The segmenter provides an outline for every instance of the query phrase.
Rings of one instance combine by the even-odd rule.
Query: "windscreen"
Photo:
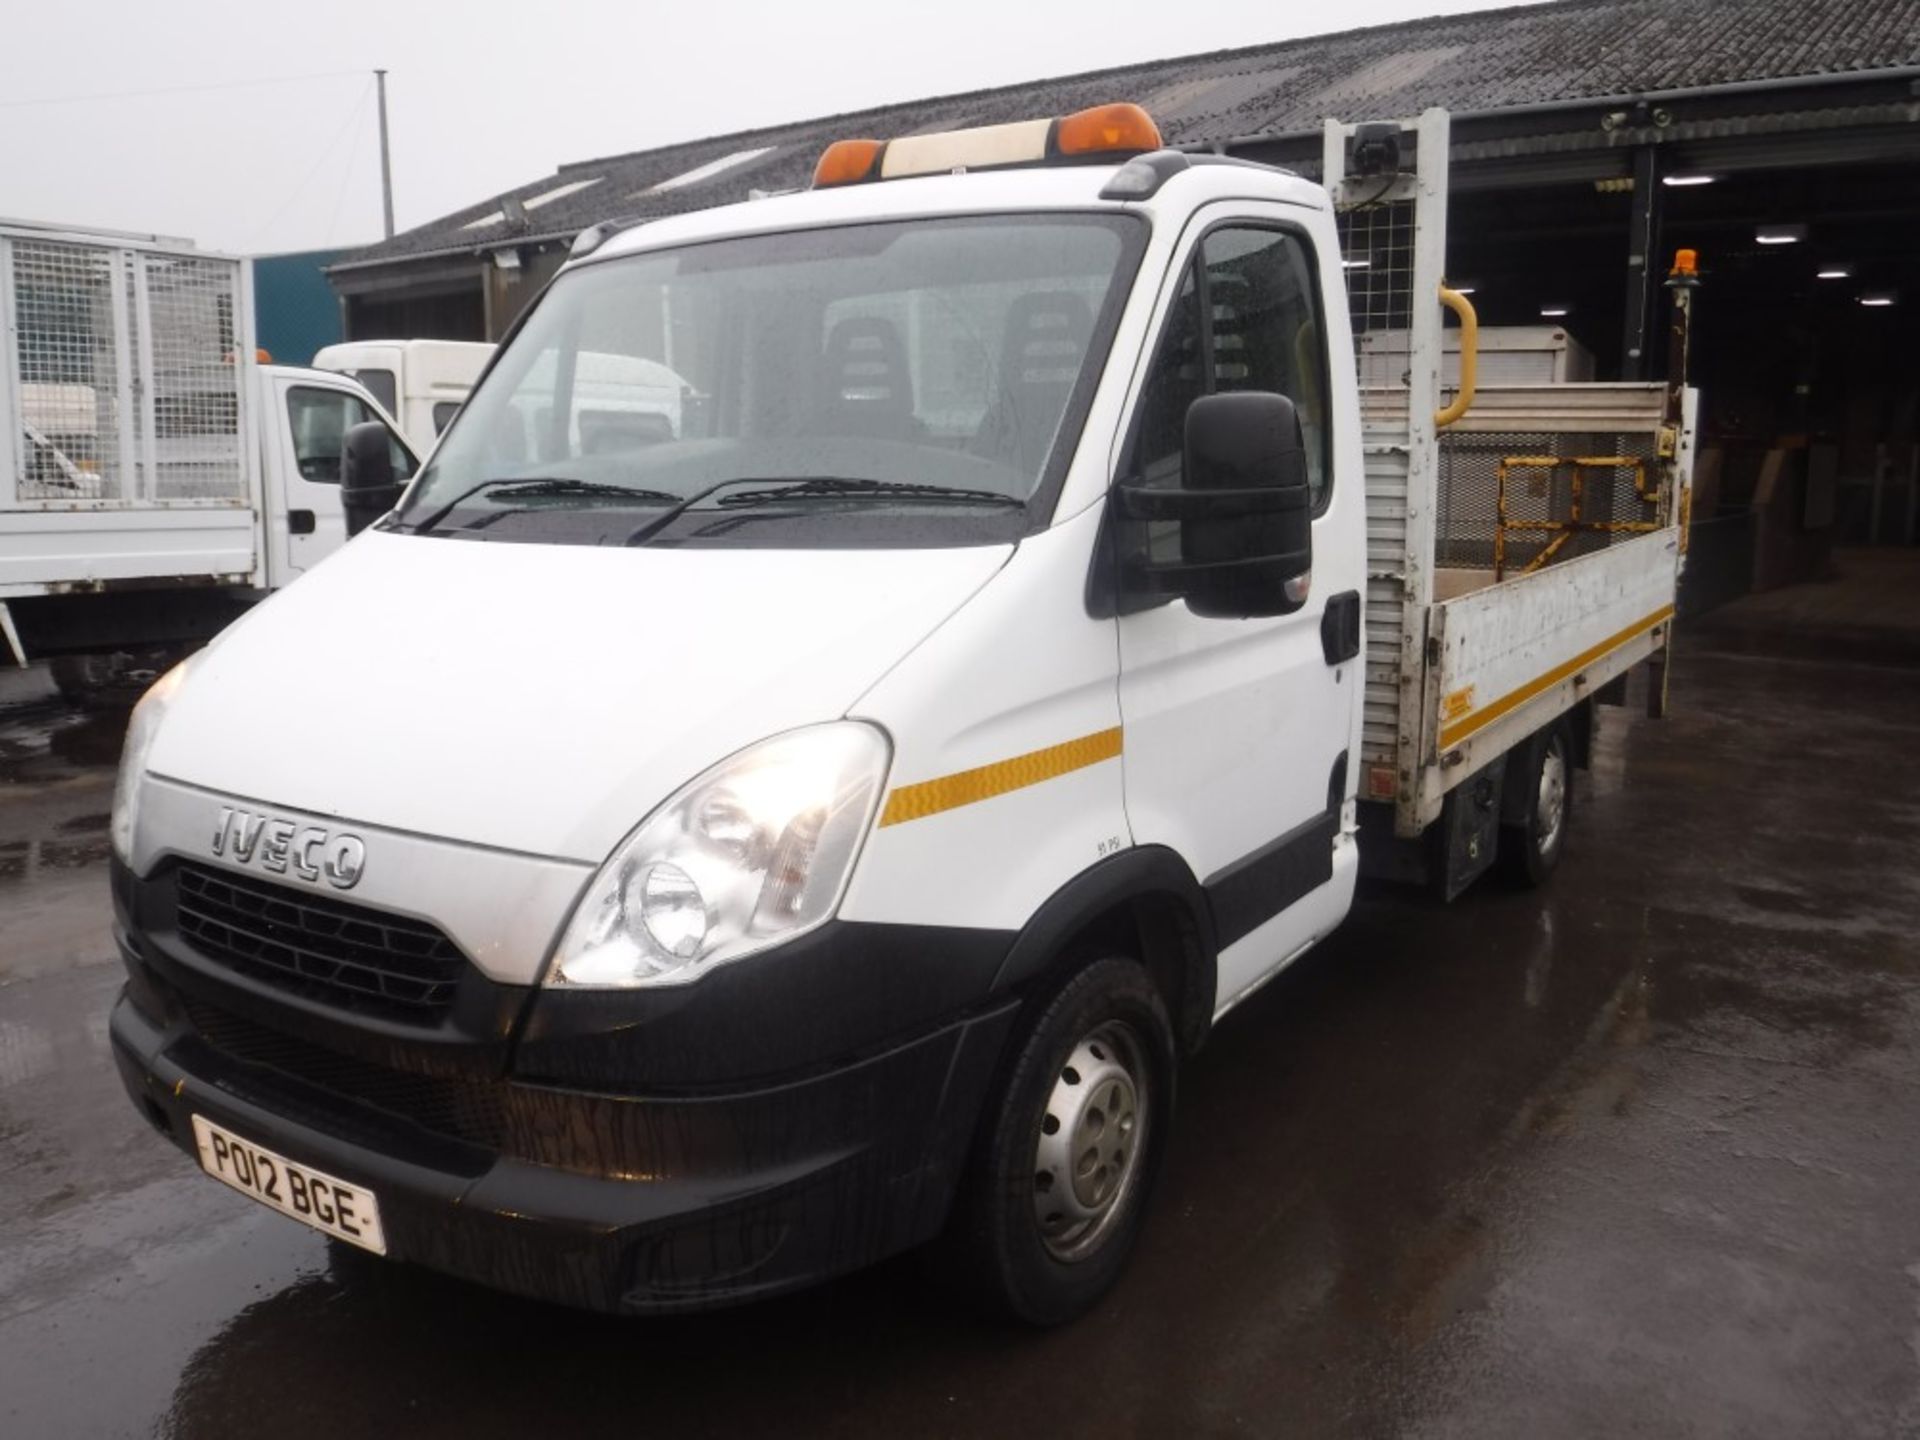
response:
[[[1145,227],[1132,217],[1037,215],[935,219],[845,226],[734,239],[587,263],[560,276],[457,417],[399,517],[399,525],[484,538],[610,543],[634,535],[679,544],[750,536],[749,543],[835,545],[850,535],[939,543],[1023,533],[1070,454]]]

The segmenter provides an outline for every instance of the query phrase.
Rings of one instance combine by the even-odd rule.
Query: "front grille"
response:
[[[302,1088],[315,1113],[297,1116],[334,1132],[351,1128],[351,1118],[337,1102],[378,1111],[433,1134],[491,1150],[501,1146],[505,1130],[502,1087],[499,1081],[400,1070],[314,1044],[189,997],[182,997],[182,1006],[191,1027],[210,1049],[245,1068],[257,1080],[276,1092],[271,1100],[275,1108],[288,1111],[290,1097],[275,1082],[288,1079]]]
[[[450,1009],[466,958],[434,925],[191,864],[177,869],[177,922],[180,935],[202,957],[252,978],[341,1009],[419,1024],[434,1024]]]

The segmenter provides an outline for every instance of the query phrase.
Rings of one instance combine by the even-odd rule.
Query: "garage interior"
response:
[[[1470,293],[1483,327],[1560,327],[1571,341],[1572,380],[1668,379],[1669,275],[1677,250],[1693,250],[1698,267],[1688,380],[1703,393],[1684,612],[1701,613],[1745,592],[1836,578],[1835,550],[1900,546],[1917,562],[1876,562],[1874,584],[1900,609],[1920,597],[1919,345],[1913,318],[1920,299],[1920,256],[1909,238],[1920,213],[1920,82],[1905,73],[1747,86],[1454,118],[1448,251],[1451,282]],[[1303,135],[1231,148],[1317,175],[1319,137]]]

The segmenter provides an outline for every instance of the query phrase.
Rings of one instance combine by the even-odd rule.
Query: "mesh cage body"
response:
[[[15,500],[27,504],[233,502],[248,498],[241,425],[241,281],[239,261],[54,238],[2,236],[15,334],[11,391],[18,413],[14,429]]]
[[[1525,570],[1563,532],[1533,527],[1546,523],[1563,526],[1575,520],[1575,484],[1579,485],[1578,521],[1584,525],[1651,525],[1662,517],[1654,488],[1659,465],[1654,434],[1646,433],[1449,432],[1442,437],[1435,564],[1452,569],[1494,569],[1498,523],[1500,466],[1508,463],[1505,498],[1504,570],[1509,575]],[[1634,538],[1644,530],[1572,530],[1553,553],[1549,564],[1586,555]],[[1513,464],[1517,461],[1551,458],[1567,461],[1582,458],[1638,459],[1644,462],[1644,472],[1630,465],[1587,466]]]
[[[13,311],[16,329],[16,392],[21,427],[17,495],[20,500],[121,500],[132,490],[123,471],[121,349],[116,278],[122,271],[114,251],[98,247],[24,240],[12,246]]]
[[[1405,387],[1409,360],[1414,270],[1415,205],[1411,199],[1382,200],[1340,211],[1338,220],[1363,409],[1367,391]],[[1362,344],[1360,337],[1373,337]]]
[[[236,498],[244,494],[240,447],[235,272],[229,261],[148,253],[140,257],[145,279],[152,402],[154,415],[154,495],[159,500]]]

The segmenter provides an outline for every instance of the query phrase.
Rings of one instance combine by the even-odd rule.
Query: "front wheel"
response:
[[[1532,888],[1543,885],[1560,863],[1573,808],[1573,752],[1567,725],[1557,722],[1529,739],[1507,781],[1509,787],[1518,784],[1525,815],[1523,822],[1504,826],[1500,840],[1500,858],[1511,880]]]
[[[1068,1321],[1092,1306],[1116,1280],[1134,1246],[1168,1140],[1176,1066],[1172,1029],[1160,993],[1143,966],[1130,958],[1097,959],[1079,972],[1051,999],[1024,1038],[996,1096],[959,1199],[955,1236],[966,1279],[992,1307],[1030,1324],[1051,1325]]]

